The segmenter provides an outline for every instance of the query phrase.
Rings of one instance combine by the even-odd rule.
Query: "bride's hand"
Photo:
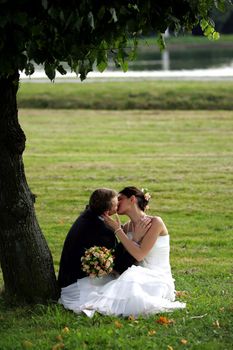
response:
[[[114,232],[118,229],[121,228],[121,224],[119,216],[116,213],[115,216],[116,219],[115,220],[110,216],[106,214],[103,214],[102,216],[104,220],[104,221]]]

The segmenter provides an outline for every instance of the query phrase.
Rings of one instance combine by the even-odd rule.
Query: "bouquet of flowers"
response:
[[[82,270],[88,274],[90,278],[91,277],[101,277],[107,275],[112,272],[113,268],[113,262],[114,258],[112,254],[112,250],[108,249],[105,247],[94,246],[86,250],[84,255],[81,259],[82,265]]]

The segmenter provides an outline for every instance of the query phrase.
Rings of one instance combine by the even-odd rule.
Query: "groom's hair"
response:
[[[96,189],[92,194],[89,201],[89,208],[98,215],[102,215],[105,211],[110,210],[112,206],[112,199],[118,195],[117,192],[111,189],[105,188],[99,188],[101,189]]]

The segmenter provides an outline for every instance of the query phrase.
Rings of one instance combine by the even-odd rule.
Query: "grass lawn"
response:
[[[36,209],[38,218],[53,255],[56,272],[62,247],[68,229],[87,202],[89,195],[95,188],[105,186],[119,190],[128,185],[147,187],[152,195],[149,213],[161,216],[167,225],[171,238],[171,263],[177,290],[185,292],[178,299],[187,302],[187,309],[168,314],[160,314],[144,319],[125,319],[95,315],[93,319],[67,311],[58,305],[27,307],[8,306],[0,298],[0,350],[34,349],[38,350],[79,349],[147,349],[170,350],[185,349],[208,350],[227,350],[232,348],[233,340],[232,334],[233,320],[232,286],[231,282],[233,245],[232,241],[233,175],[233,112],[220,110],[212,111],[192,111],[130,110],[126,111],[80,110],[50,110],[20,109],[20,122],[27,135],[27,146],[24,156],[27,179],[33,193],[37,195]],[[161,324],[157,322],[161,315],[165,316],[171,321],[167,324]]]
[[[18,94],[18,104],[20,108],[78,109],[96,109],[121,110],[130,109],[153,110],[157,109],[162,110],[198,110],[202,109],[209,110],[233,110],[232,98],[233,94],[233,81],[178,81],[174,80],[170,81],[157,81],[147,80],[105,82],[101,83],[97,82],[93,83],[86,82],[80,83],[77,77],[77,83],[38,83],[22,82]]]

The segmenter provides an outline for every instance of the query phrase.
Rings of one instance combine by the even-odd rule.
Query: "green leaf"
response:
[[[122,42],[117,54],[117,61],[123,71],[126,72],[128,69],[128,62],[127,60],[128,56],[124,49],[123,48],[125,43],[123,42]]]
[[[210,36],[209,35],[214,33],[214,28],[212,26],[208,25],[204,31],[204,35],[206,36]]]
[[[55,70],[54,65],[47,62],[45,62],[44,66],[45,72],[48,77],[51,81],[54,81],[56,75],[56,71]]]
[[[214,2],[215,6],[219,11],[224,12],[225,12],[225,0],[215,0]]]
[[[64,69],[62,65],[59,65],[57,68],[57,70],[60,74],[65,75],[66,75],[67,71]]]
[[[113,58],[115,65],[116,68],[120,68],[120,65],[116,56],[113,57]]]
[[[220,38],[220,34],[219,33],[215,31],[213,34],[213,40],[218,40]]]
[[[79,61],[78,74],[79,72],[81,81],[83,81],[86,77],[88,73],[88,72],[92,71],[92,65],[91,65],[89,60],[82,60],[84,61]]]
[[[124,60],[123,60],[119,62],[121,67],[124,72],[128,71],[128,62]]]
[[[220,38],[220,34],[217,32],[215,31],[213,32],[208,35],[208,39],[211,40],[218,40]]]
[[[161,33],[158,34],[157,43],[160,49],[160,51],[163,51],[165,48],[166,47],[164,39],[164,35]]]
[[[136,59],[136,56],[137,52],[135,48],[133,48],[130,52],[128,56],[128,58],[131,62],[132,61]]]
[[[98,69],[101,73],[106,69],[108,64],[107,65],[107,61],[101,61],[97,63],[97,67]]]
[[[97,52],[97,67],[100,72],[103,72],[106,68],[108,64],[107,45],[106,41],[104,39],[101,43]]]
[[[200,25],[203,32],[205,29],[209,24],[205,19],[203,19],[200,21]]]

